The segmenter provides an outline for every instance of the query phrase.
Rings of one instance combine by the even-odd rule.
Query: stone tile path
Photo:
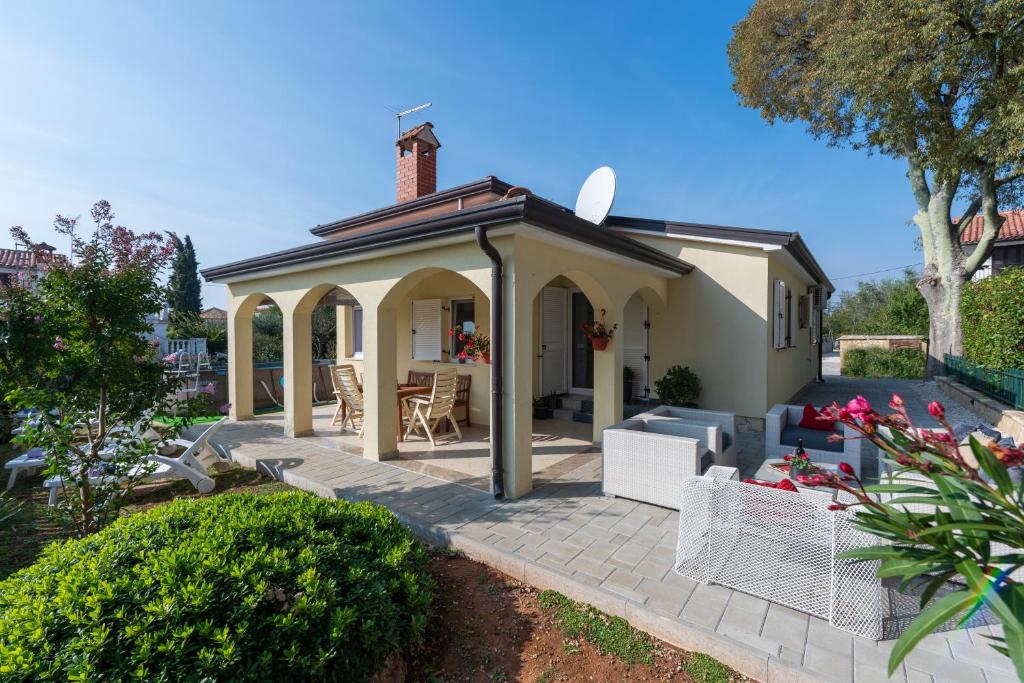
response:
[[[708,653],[749,676],[762,681],[834,681],[852,683],[885,680],[884,669],[892,641],[877,643],[831,628],[826,621],[721,586],[697,584],[672,572],[678,513],[658,507],[601,496],[599,459],[582,458],[580,466],[539,484],[529,496],[515,501],[496,501],[483,491],[379,462],[374,462],[318,445],[314,439],[287,439],[274,423],[246,422],[226,425],[214,440],[244,466],[257,468],[295,486],[323,496],[374,501],[388,507],[427,541],[446,544],[538,588],[553,588],[577,600],[588,602],[682,648]],[[892,680],[910,683],[943,681],[1001,683],[1016,680],[1006,660],[989,649],[982,636],[991,632],[989,627],[929,635]]]

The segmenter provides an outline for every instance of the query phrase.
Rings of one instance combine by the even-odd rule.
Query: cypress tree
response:
[[[198,314],[202,311],[201,286],[198,275],[198,265],[194,248],[190,236],[186,236],[183,242],[176,236],[172,235],[175,250],[168,287],[168,303],[173,314],[187,313]]]

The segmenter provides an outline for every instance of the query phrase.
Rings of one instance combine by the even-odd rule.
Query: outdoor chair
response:
[[[766,414],[765,435],[765,444],[766,458],[782,458],[786,455],[793,453],[802,440],[804,449],[812,461],[835,464],[846,462],[852,466],[859,475],[861,471],[861,440],[853,437],[858,436],[849,425],[842,425],[841,431],[830,431],[799,426],[804,412],[804,406],[777,404]],[[829,437],[834,434],[844,439],[839,441],[830,441]]]
[[[454,408],[465,408],[465,413],[464,422],[467,427],[472,427],[471,423],[469,401],[472,376],[468,374],[463,374],[458,376]]]
[[[407,384],[414,386],[432,387],[434,379],[434,372],[428,372],[409,370],[407,378]]]
[[[173,479],[187,479],[199,493],[211,493],[215,487],[215,482],[207,473],[207,465],[224,460],[211,448],[206,450],[210,438],[226,423],[228,418],[222,418],[209,426],[195,441],[180,438],[170,441],[169,445],[184,447],[186,451],[176,456],[151,455],[147,457],[148,464],[134,468],[125,475],[124,479],[140,476],[144,468],[151,469],[144,476],[143,481],[149,482]],[[56,504],[59,491],[66,486],[62,476],[48,478],[44,483],[44,487],[49,489],[48,505],[52,507]],[[99,472],[89,476],[90,483],[107,483],[111,480],[109,475]]]
[[[680,489],[685,479],[702,473],[714,464],[714,457],[707,445],[720,439],[721,428],[717,425],[697,425],[679,421],[653,418],[645,419],[633,418],[607,428],[603,431],[602,486],[605,495],[620,497],[678,510]]]
[[[454,415],[454,408],[457,390],[458,375],[456,370],[445,368],[437,371],[434,375],[433,387],[430,396],[413,396],[407,399],[410,410],[409,422],[405,435],[406,440],[414,432],[418,433],[421,428],[425,430],[427,438],[432,448],[436,446],[433,433],[440,422],[447,421],[455,430],[458,440],[462,440],[462,434]]]
[[[6,462],[4,466],[10,473],[6,489],[9,490],[13,488],[20,473],[31,474],[36,470],[45,467],[45,455],[41,448],[35,447],[28,451]]]
[[[676,420],[695,425],[718,425],[720,429],[720,438],[715,442],[707,444],[708,449],[713,452],[715,465],[730,467],[735,467],[737,460],[737,450],[736,417],[734,413],[663,405],[634,416],[635,419],[644,419],[655,418]]]
[[[349,424],[353,430],[357,430],[357,436],[362,438],[365,426],[363,421],[364,409],[363,396],[355,370],[352,365],[342,365],[335,368],[332,374],[332,378],[335,383],[336,391],[340,392],[338,410],[335,414],[336,419],[339,413],[344,408],[344,417],[340,426],[343,432]],[[355,425],[358,420],[359,426]]]

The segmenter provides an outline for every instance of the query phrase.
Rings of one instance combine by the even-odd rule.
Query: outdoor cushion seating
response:
[[[799,426],[805,406],[777,404],[766,414],[765,435],[765,449],[767,458],[781,458],[794,452],[802,438],[804,449],[812,461],[835,464],[847,461],[860,475],[861,467],[861,440],[852,437],[858,436],[849,425],[842,425],[842,431],[832,432]],[[844,437],[843,441],[829,442],[828,438],[833,434]]]
[[[694,424],[711,424],[720,426],[720,441],[708,444],[708,448],[714,453],[715,464],[730,467],[735,466],[737,459],[736,418],[734,413],[670,406],[657,406],[651,410],[635,416],[635,419],[645,419],[654,417],[675,419]]]
[[[686,478],[700,474],[714,465],[714,456],[706,444],[720,440],[721,429],[720,425],[697,425],[679,421],[653,418],[633,418],[603,430],[602,486],[605,495],[622,497],[678,510],[680,486]]]
[[[184,452],[177,456],[151,455],[147,457],[150,469],[144,478],[146,482],[180,478],[189,480],[199,493],[211,493],[215,487],[215,482],[207,473],[207,466],[223,459],[211,448],[207,449],[208,442],[227,421],[226,416],[207,427],[195,441],[178,438],[168,443],[185,448]],[[52,507],[56,504],[58,493],[66,485],[61,476],[48,478],[44,483],[44,487],[49,489],[48,505]],[[89,482],[96,483],[111,481],[108,475],[101,468],[89,474]],[[130,471],[127,476],[131,477],[140,474],[143,466],[139,466]]]

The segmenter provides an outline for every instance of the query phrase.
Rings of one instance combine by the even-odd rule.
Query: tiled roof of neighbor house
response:
[[[996,241],[1024,240],[1024,211],[1011,211],[1000,214],[1006,218],[997,236]],[[974,218],[961,235],[961,244],[974,244],[979,242],[984,228],[984,217],[979,215]]]
[[[26,269],[35,268],[38,264],[38,258],[36,252],[14,249],[0,249],[0,267]]]
[[[217,307],[211,307],[204,310],[200,315],[200,317],[206,320],[227,320],[227,311]]]

